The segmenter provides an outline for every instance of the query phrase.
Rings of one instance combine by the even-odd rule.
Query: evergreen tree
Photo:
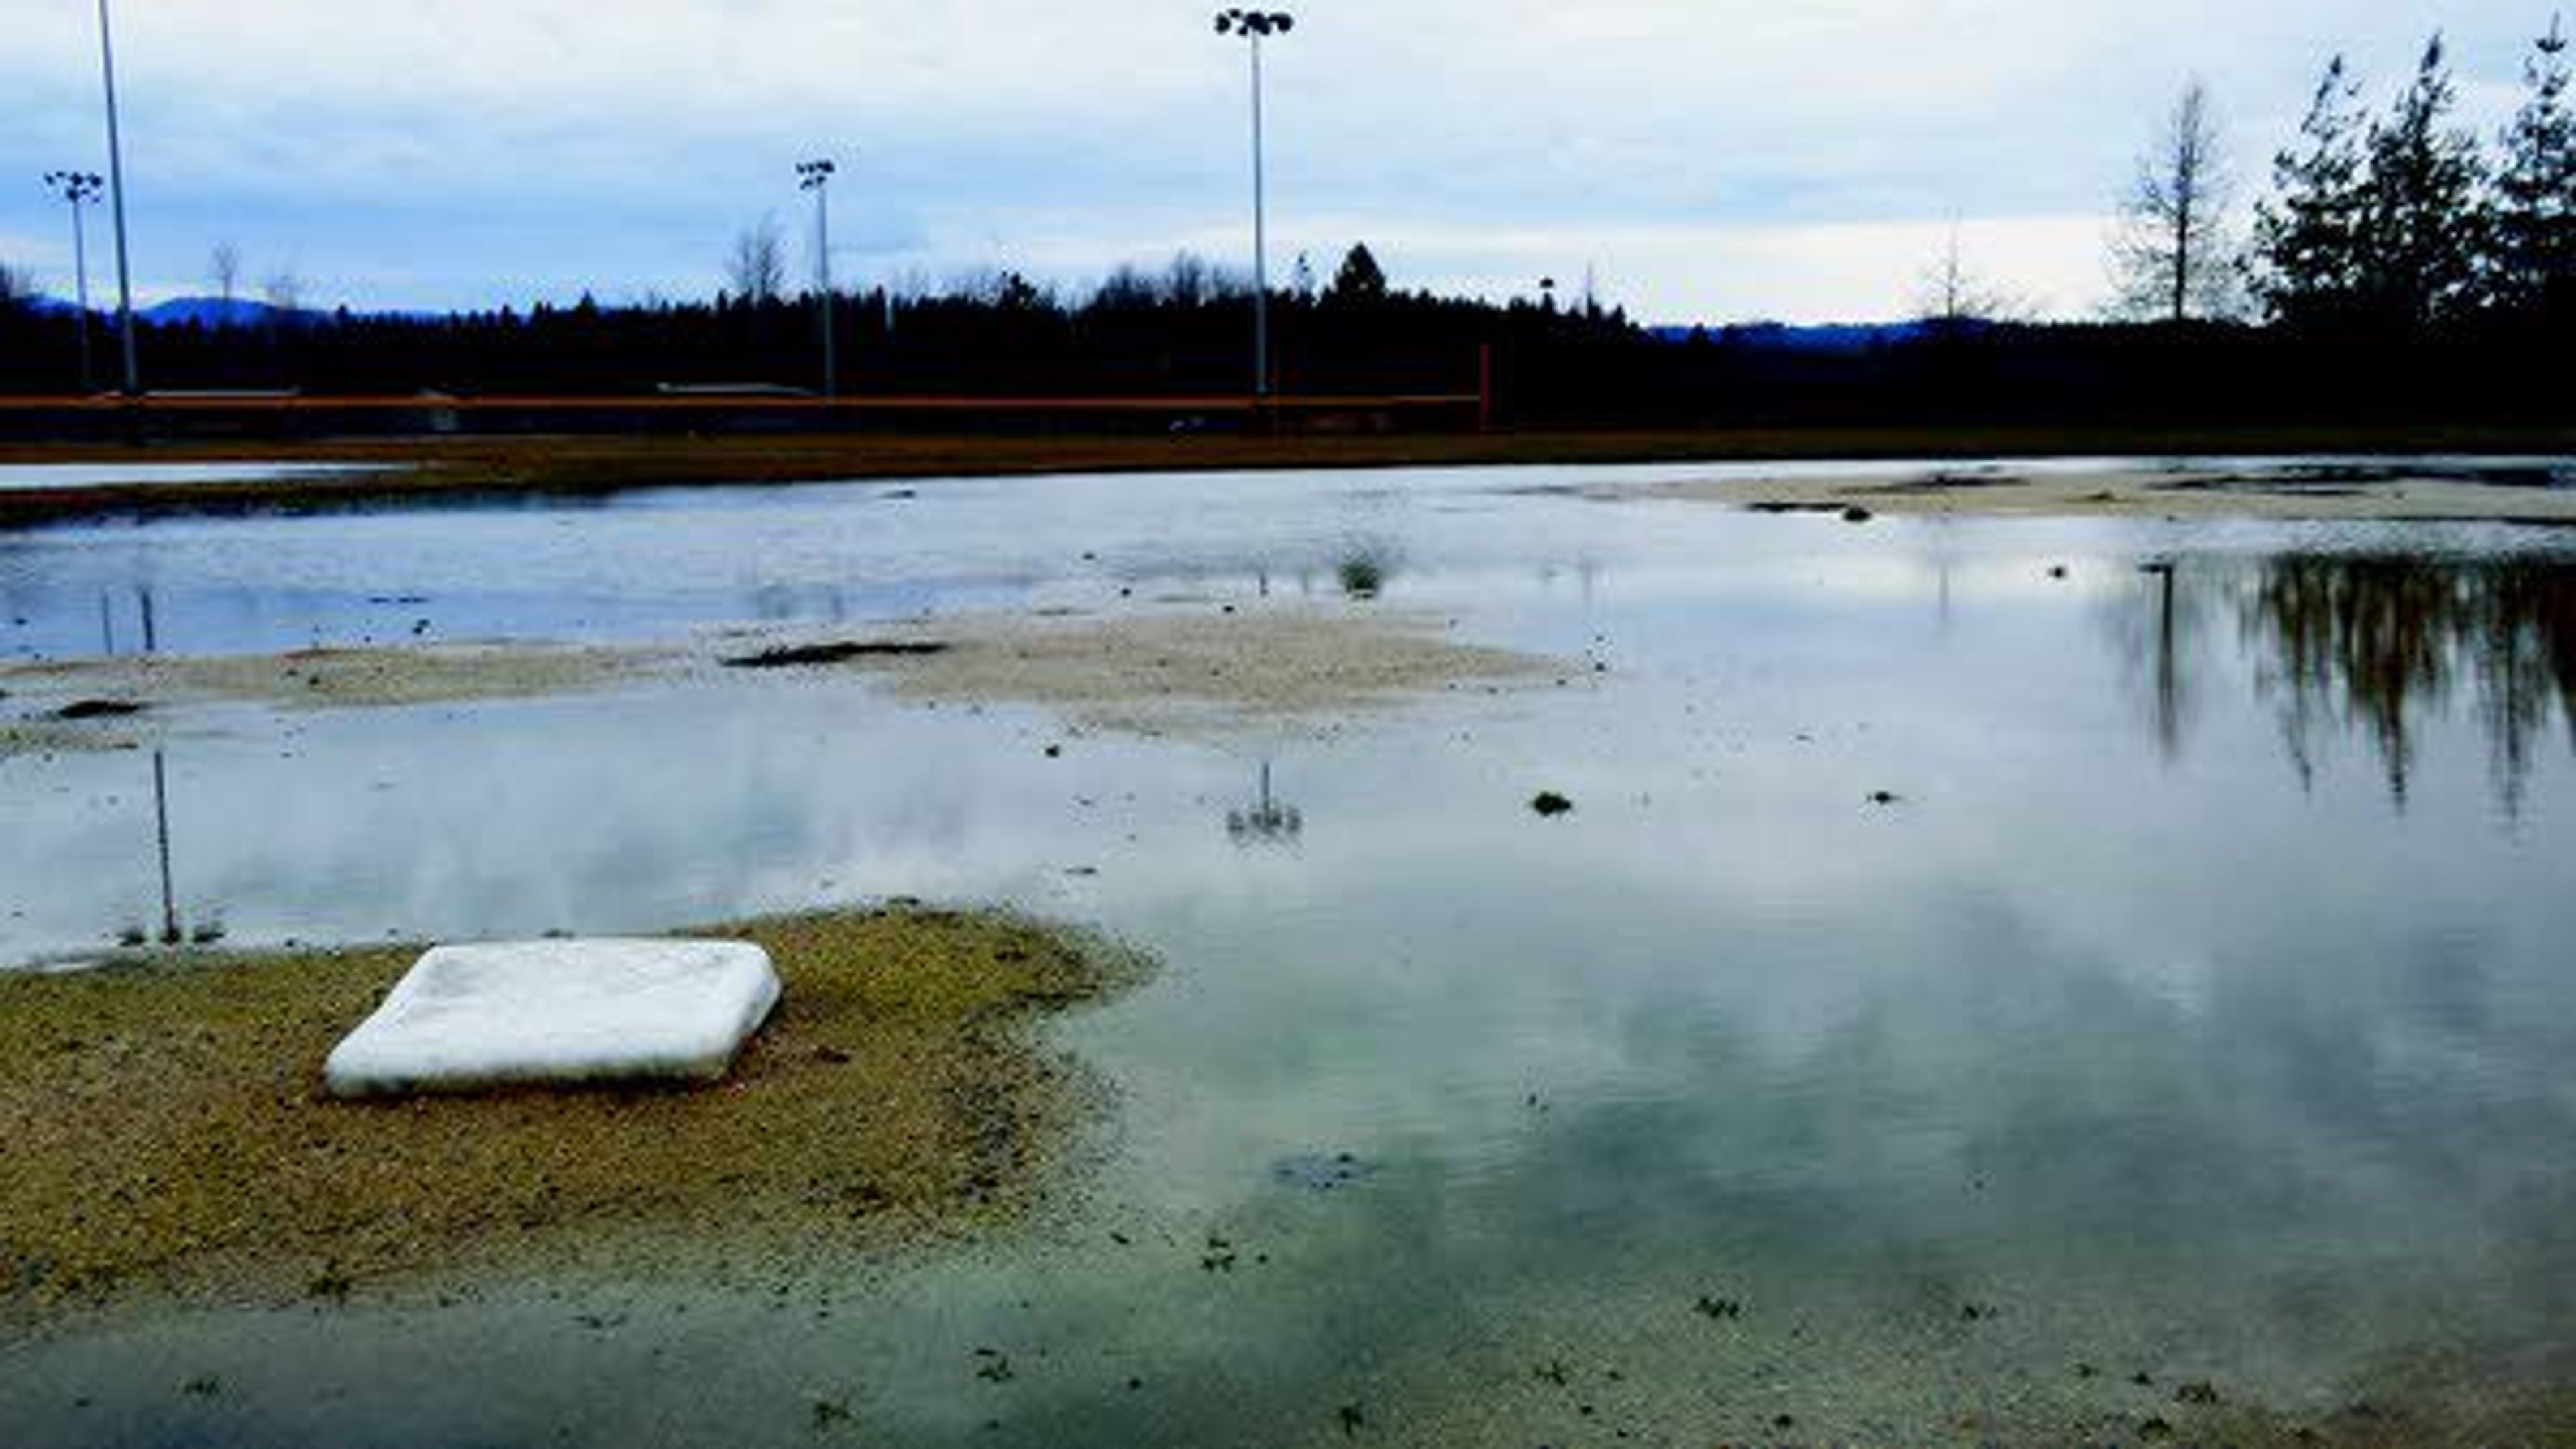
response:
[[[2273,320],[2292,325],[2314,325],[2348,314],[2358,295],[2362,274],[2361,242],[2366,200],[2366,171],[2356,84],[2350,80],[2344,59],[2337,55],[2327,67],[2302,126],[2300,148],[2279,153],[2274,162],[2274,195],[2258,205],[2254,236],[2254,291]]]
[[[2525,70],[2531,96],[2503,136],[2504,160],[2496,180],[2491,232],[2492,292],[2498,306],[2518,314],[2566,314],[2576,303],[2576,116],[2570,112],[2568,42],[2558,21],[2554,20],[2550,32],[2539,40]]]
[[[2484,248],[2485,219],[2481,203],[2486,168],[2474,133],[2448,124],[2456,99],[2443,40],[2438,34],[2427,46],[2414,81],[2387,120],[2370,128],[2361,249],[2363,303],[2374,320],[2416,328],[2459,316],[2474,302]]]
[[[1331,291],[1332,298],[1343,302],[1370,303],[1384,300],[1388,290],[1387,278],[1370,249],[1363,243],[1351,249],[1337,271]]]

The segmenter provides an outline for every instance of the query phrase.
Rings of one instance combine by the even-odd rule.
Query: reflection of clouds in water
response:
[[[1229,1442],[1359,1396],[1403,1407],[1473,1384],[1520,1411],[1534,1361],[1616,1346],[1628,1362],[1755,1402],[1754,1364],[1836,1381],[1832,1404],[1935,1378],[1967,1392],[2104,1341],[2150,1365],[2200,1353],[2254,1387],[2335,1383],[2378,1350],[2449,1335],[2535,1342],[2575,1296],[2576,982],[2563,969],[2572,858],[2557,839],[2576,772],[2537,743],[2566,711],[2562,574],[2543,557],[2421,578],[2350,550],[2324,564],[2269,560],[2263,539],[2096,525],[1844,524],[1546,500],[1437,529],[1390,497],[1368,503],[1368,526],[1406,549],[1405,597],[1456,605],[1464,634],[1615,662],[1589,689],[1448,697],[1311,738],[1292,731],[1188,747],[1094,735],[1047,760],[1062,728],[1038,712],[902,709],[863,683],[743,680],[598,698],[293,718],[283,739],[247,710],[172,757],[184,895],[222,904],[245,937],[641,929],[882,893],[999,900],[1099,924],[1164,959],[1152,988],[1052,1031],[1119,1086],[1114,1168],[1074,1231],[1119,1227],[1161,1257],[1014,1246],[904,1274],[866,1314],[763,1340],[791,1397],[850,1361],[886,1365],[888,1413],[964,1437],[977,1426],[918,1339],[953,1331],[955,1356],[1036,1320],[1119,1371],[1023,1370],[1010,1438],[1042,1413],[1059,1440]],[[128,758],[0,762],[0,903],[31,911],[18,936],[91,937],[150,894],[148,806]],[[1196,496],[1169,539],[1071,506],[977,560],[923,493],[924,567],[997,578],[1098,531],[1166,563],[1243,519]],[[2372,768],[2283,769],[2282,716],[2301,689],[2314,744],[2405,732],[2405,813]],[[1712,1287],[1753,1299],[1761,1352],[1712,1363],[1657,1359]],[[1385,1167],[1349,1194],[1283,1194],[1268,1172],[1285,1155],[1349,1150]],[[1287,539],[1235,538],[1230,587],[1257,588],[1257,561],[1332,547],[1354,526],[1330,504]],[[2521,721],[2523,828],[2499,831],[2488,803],[2493,729]],[[1211,1231],[1277,1258],[1269,1275],[1204,1273],[1192,1249]],[[1996,1357],[1958,1327],[1969,1297],[2004,1302]],[[847,565],[850,538],[824,529],[788,571]],[[1015,491],[972,485],[953,507],[987,523]],[[1582,802],[1565,822],[1531,819],[1536,788]],[[673,523],[759,503],[665,501]],[[2135,572],[2149,542],[2179,560],[2173,580]],[[1123,1389],[1130,1364],[1158,1390],[1146,1412]],[[783,612],[830,606],[791,587]]]
[[[172,763],[181,885],[188,901],[224,908],[240,942],[371,939],[386,934],[473,935],[656,929],[880,894],[987,894],[1041,901],[1064,868],[1089,861],[1101,847],[1035,749],[966,753],[956,742],[977,727],[962,715],[894,709],[854,686],[722,693],[701,692],[309,716],[279,741],[241,710],[223,714],[243,734],[194,740]],[[43,951],[94,944],[121,920],[153,918],[150,793],[135,786],[131,756],[55,761],[46,771],[82,785],[26,798],[0,842],[0,873],[27,892],[17,931]],[[996,715],[989,734],[1007,739],[1018,724]]]

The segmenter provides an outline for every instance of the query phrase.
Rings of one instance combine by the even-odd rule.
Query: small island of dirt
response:
[[[64,1313],[129,1298],[345,1297],[359,1285],[436,1283],[498,1265],[657,1268],[681,1249],[746,1254],[948,1236],[1024,1209],[1072,1139],[1097,1089],[1078,1067],[1032,1043],[1027,1029],[1041,1014],[1101,998],[1138,980],[1142,965],[1111,945],[1017,918],[905,907],[757,922],[704,933],[753,940],[771,952],[787,989],[779,1011],[722,1085],[702,1091],[604,1090],[350,1105],[328,1097],[319,1078],[321,1060],[413,962],[414,948],[125,964],[80,974],[0,976],[0,1339]]]

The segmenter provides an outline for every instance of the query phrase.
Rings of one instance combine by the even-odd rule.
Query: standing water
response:
[[[1025,1230],[758,1285],[579,1279],[312,1305],[126,1310],[0,1342],[0,1438],[12,1443],[1114,1444],[2131,1441],[2170,1433],[2447,1439],[2499,1404],[2565,1415],[2576,1339],[2576,546],[2507,526],[1775,518],[1618,492],[1710,469],[1031,479],[642,494],[609,502],[75,526],[0,537],[0,660],[94,653],[150,596],[161,649],[212,654],[429,638],[654,642],[739,623],[856,627],[927,613],[1212,611],[1290,597],[1454,621],[1456,637],[1554,660],[1535,686],[1157,738],[1078,728],[1035,706],[931,709],[854,680],[641,682],[606,694],[335,713],[211,708],[165,742],[173,911],[250,944],[632,932],[892,895],[1008,905],[1115,933],[1162,963],[1139,993],[1050,1030],[1114,1090],[1062,1200]],[[92,952],[162,913],[150,754],[0,754],[0,963]]]

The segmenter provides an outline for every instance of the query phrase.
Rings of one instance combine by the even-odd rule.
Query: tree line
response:
[[[2555,18],[2523,64],[2525,96],[2510,124],[2497,137],[2483,137],[2457,121],[2458,93],[2444,39],[2430,39],[2411,79],[2378,116],[2365,110],[2360,82],[2342,55],[2327,63],[2296,139],[2274,158],[2270,191],[2255,205],[2250,236],[2239,239],[2230,223],[2236,185],[2209,89],[2196,80],[2186,88],[2141,163],[2112,242],[2112,265],[2124,314],[2173,321],[2234,318],[2249,310],[2274,325],[2307,330],[2401,333],[2502,321],[2529,327],[2562,325],[2576,312],[2576,114],[2570,113],[2568,39]]]

